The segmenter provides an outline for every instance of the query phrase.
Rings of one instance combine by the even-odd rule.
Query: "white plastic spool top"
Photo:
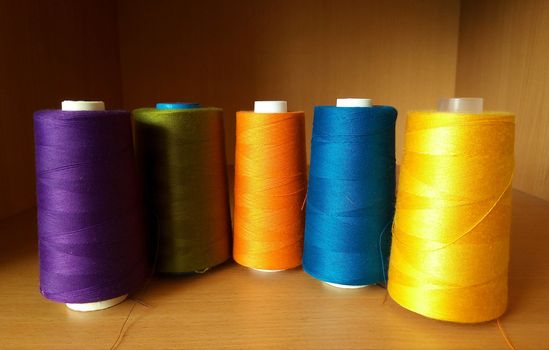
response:
[[[362,98],[338,98],[336,101],[336,107],[372,107],[372,99]],[[369,285],[347,285],[328,282],[323,282],[329,285],[334,287],[348,289],[354,289],[363,288]]]
[[[254,101],[254,113],[287,113],[287,101]],[[284,269],[269,270],[265,269],[258,269],[252,268],[253,270],[261,272],[275,272],[284,271]]]
[[[450,112],[459,113],[483,113],[483,98],[444,98],[439,100],[438,111]]]
[[[371,99],[363,98],[338,98],[336,101],[336,107],[371,107],[372,105],[372,101]]]
[[[257,113],[286,113],[287,111],[287,101],[255,101],[254,104],[254,112]]]
[[[61,108],[63,111],[105,111],[105,105],[103,101],[80,101],[66,100],[62,101]]]
[[[105,309],[116,305],[122,302],[127,298],[127,294],[107,300],[88,303],[66,303],[67,307],[72,310],[85,312],[94,311]],[[100,111],[105,110],[105,105],[103,101],[76,101],[66,100],[62,102],[62,111]]]

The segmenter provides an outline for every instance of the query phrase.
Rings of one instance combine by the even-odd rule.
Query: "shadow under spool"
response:
[[[217,108],[203,108],[178,104],[167,106],[159,104],[160,109],[150,108],[133,110],[136,154],[145,201],[147,225],[151,241],[151,259],[155,261],[156,271],[162,273],[179,274],[202,272],[227,260],[230,256],[230,225],[229,202],[224,145],[224,133],[222,115],[222,110]]]

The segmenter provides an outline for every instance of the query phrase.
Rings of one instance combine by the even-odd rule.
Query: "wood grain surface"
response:
[[[508,349],[494,322],[472,325],[455,324],[427,319],[402,308],[387,297],[385,289],[375,286],[357,290],[343,290],[324,285],[299,269],[276,273],[259,273],[229,262],[202,275],[178,278],[154,278],[145,292],[138,295],[148,306],[137,303],[119,349],[502,349]],[[63,305],[43,299],[38,290],[38,267],[34,210],[30,210],[0,223],[0,348],[13,349],[43,348],[48,349],[109,349],[114,342],[133,302],[129,300],[118,306],[100,312],[82,313],[71,311]],[[500,321],[518,350],[549,349],[549,225],[549,203],[515,190],[514,195],[509,309]]]

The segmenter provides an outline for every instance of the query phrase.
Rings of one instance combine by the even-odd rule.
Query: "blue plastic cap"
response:
[[[202,106],[198,103],[190,103],[174,102],[172,103],[157,103],[156,106],[157,109],[186,109],[199,108]]]

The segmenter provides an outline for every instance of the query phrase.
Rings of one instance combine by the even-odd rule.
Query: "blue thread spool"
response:
[[[390,234],[395,202],[395,160],[394,153],[396,110],[388,106],[371,106],[370,99],[338,99],[337,106],[321,106],[315,108],[309,184],[307,203],[303,266],[304,270],[314,277],[336,287],[345,288],[358,288],[385,281],[390,244]]]

